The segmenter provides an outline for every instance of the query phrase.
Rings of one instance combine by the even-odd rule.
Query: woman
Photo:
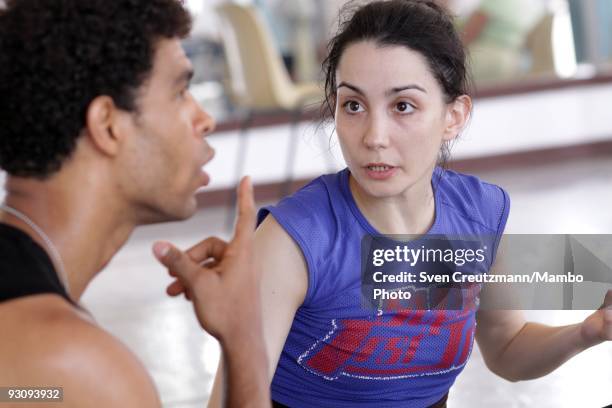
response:
[[[272,396],[276,406],[303,407],[412,407],[445,406],[448,391],[468,359],[475,336],[490,369],[511,381],[545,375],[578,352],[603,340],[610,330],[603,322],[603,310],[581,325],[555,328],[525,323],[519,312],[476,312],[472,309],[454,312],[430,311],[373,310],[362,303],[360,253],[362,237],[395,234],[490,234],[498,243],[507,219],[510,199],[502,189],[469,176],[439,169],[437,162],[446,156],[447,146],[463,129],[471,111],[464,51],[450,16],[433,1],[395,0],[370,3],[358,9],[340,28],[338,35],[331,41],[326,65],[326,106],[333,117],[347,168],[337,174],[321,176],[293,195],[260,211],[255,247],[263,274],[262,286],[264,326],[272,385]],[[218,405],[222,374],[220,368],[210,405]]]

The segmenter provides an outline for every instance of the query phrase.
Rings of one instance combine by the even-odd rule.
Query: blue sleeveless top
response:
[[[471,352],[475,327],[475,310],[443,311],[438,310],[374,313],[362,304],[360,259],[361,239],[367,234],[380,235],[361,213],[349,189],[350,170],[346,169],[336,174],[321,176],[291,196],[258,211],[258,225],[270,213],[300,247],[308,268],[308,289],[303,303],[296,313],[273,379],[271,391],[274,400],[290,407],[426,407],[438,401],[448,392],[456,377],[462,370]],[[504,229],[509,210],[508,194],[498,186],[482,182],[475,177],[437,168],[432,179],[435,204],[435,220],[428,234],[488,234],[496,237],[494,251]]]

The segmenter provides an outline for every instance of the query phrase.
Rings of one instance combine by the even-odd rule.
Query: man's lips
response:
[[[202,169],[200,171],[201,182],[200,185],[202,187],[207,186],[210,182],[210,177],[208,173]]]
[[[214,158],[215,154],[215,150],[211,148],[209,148],[208,152],[204,157],[199,167],[200,176],[202,181],[201,182],[200,186],[202,187],[207,186],[210,182],[210,178],[209,174],[205,171],[204,171],[203,167],[207,164]]]

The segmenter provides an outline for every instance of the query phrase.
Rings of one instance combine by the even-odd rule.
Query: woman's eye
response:
[[[344,106],[346,111],[350,113],[358,113],[363,111],[364,110],[360,103],[355,101],[349,101],[344,104]]]
[[[414,107],[408,103],[406,102],[400,102],[396,104],[396,110],[401,113],[409,113],[413,111],[414,111]]]

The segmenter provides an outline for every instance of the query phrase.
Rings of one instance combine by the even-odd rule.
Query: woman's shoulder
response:
[[[484,181],[478,177],[449,170],[438,170],[434,176],[434,185],[437,184],[438,196],[442,204],[446,209],[450,209],[456,214],[477,223],[493,231],[497,231],[507,218],[510,204],[509,196],[503,188],[495,184]]]
[[[338,233],[343,229],[338,227],[346,218],[347,209],[342,208],[345,204],[342,195],[342,177],[347,175],[342,172],[326,175],[317,178],[293,194],[281,200],[275,205],[266,206],[259,210],[257,222],[259,235],[272,232],[277,235],[267,238],[275,241],[275,251],[287,243],[285,234],[296,244],[304,259],[308,273],[308,287],[304,302],[307,303],[311,297],[320,287],[322,268],[338,240]],[[276,223],[266,220],[270,215]]]
[[[280,224],[323,223],[331,221],[334,217],[338,207],[341,203],[341,188],[340,186],[344,171],[340,172],[321,176],[313,180],[293,194],[282,199],[276,205],[269,205],[264,207],[259,210],[257,220],[258,226],[271,213]]]

